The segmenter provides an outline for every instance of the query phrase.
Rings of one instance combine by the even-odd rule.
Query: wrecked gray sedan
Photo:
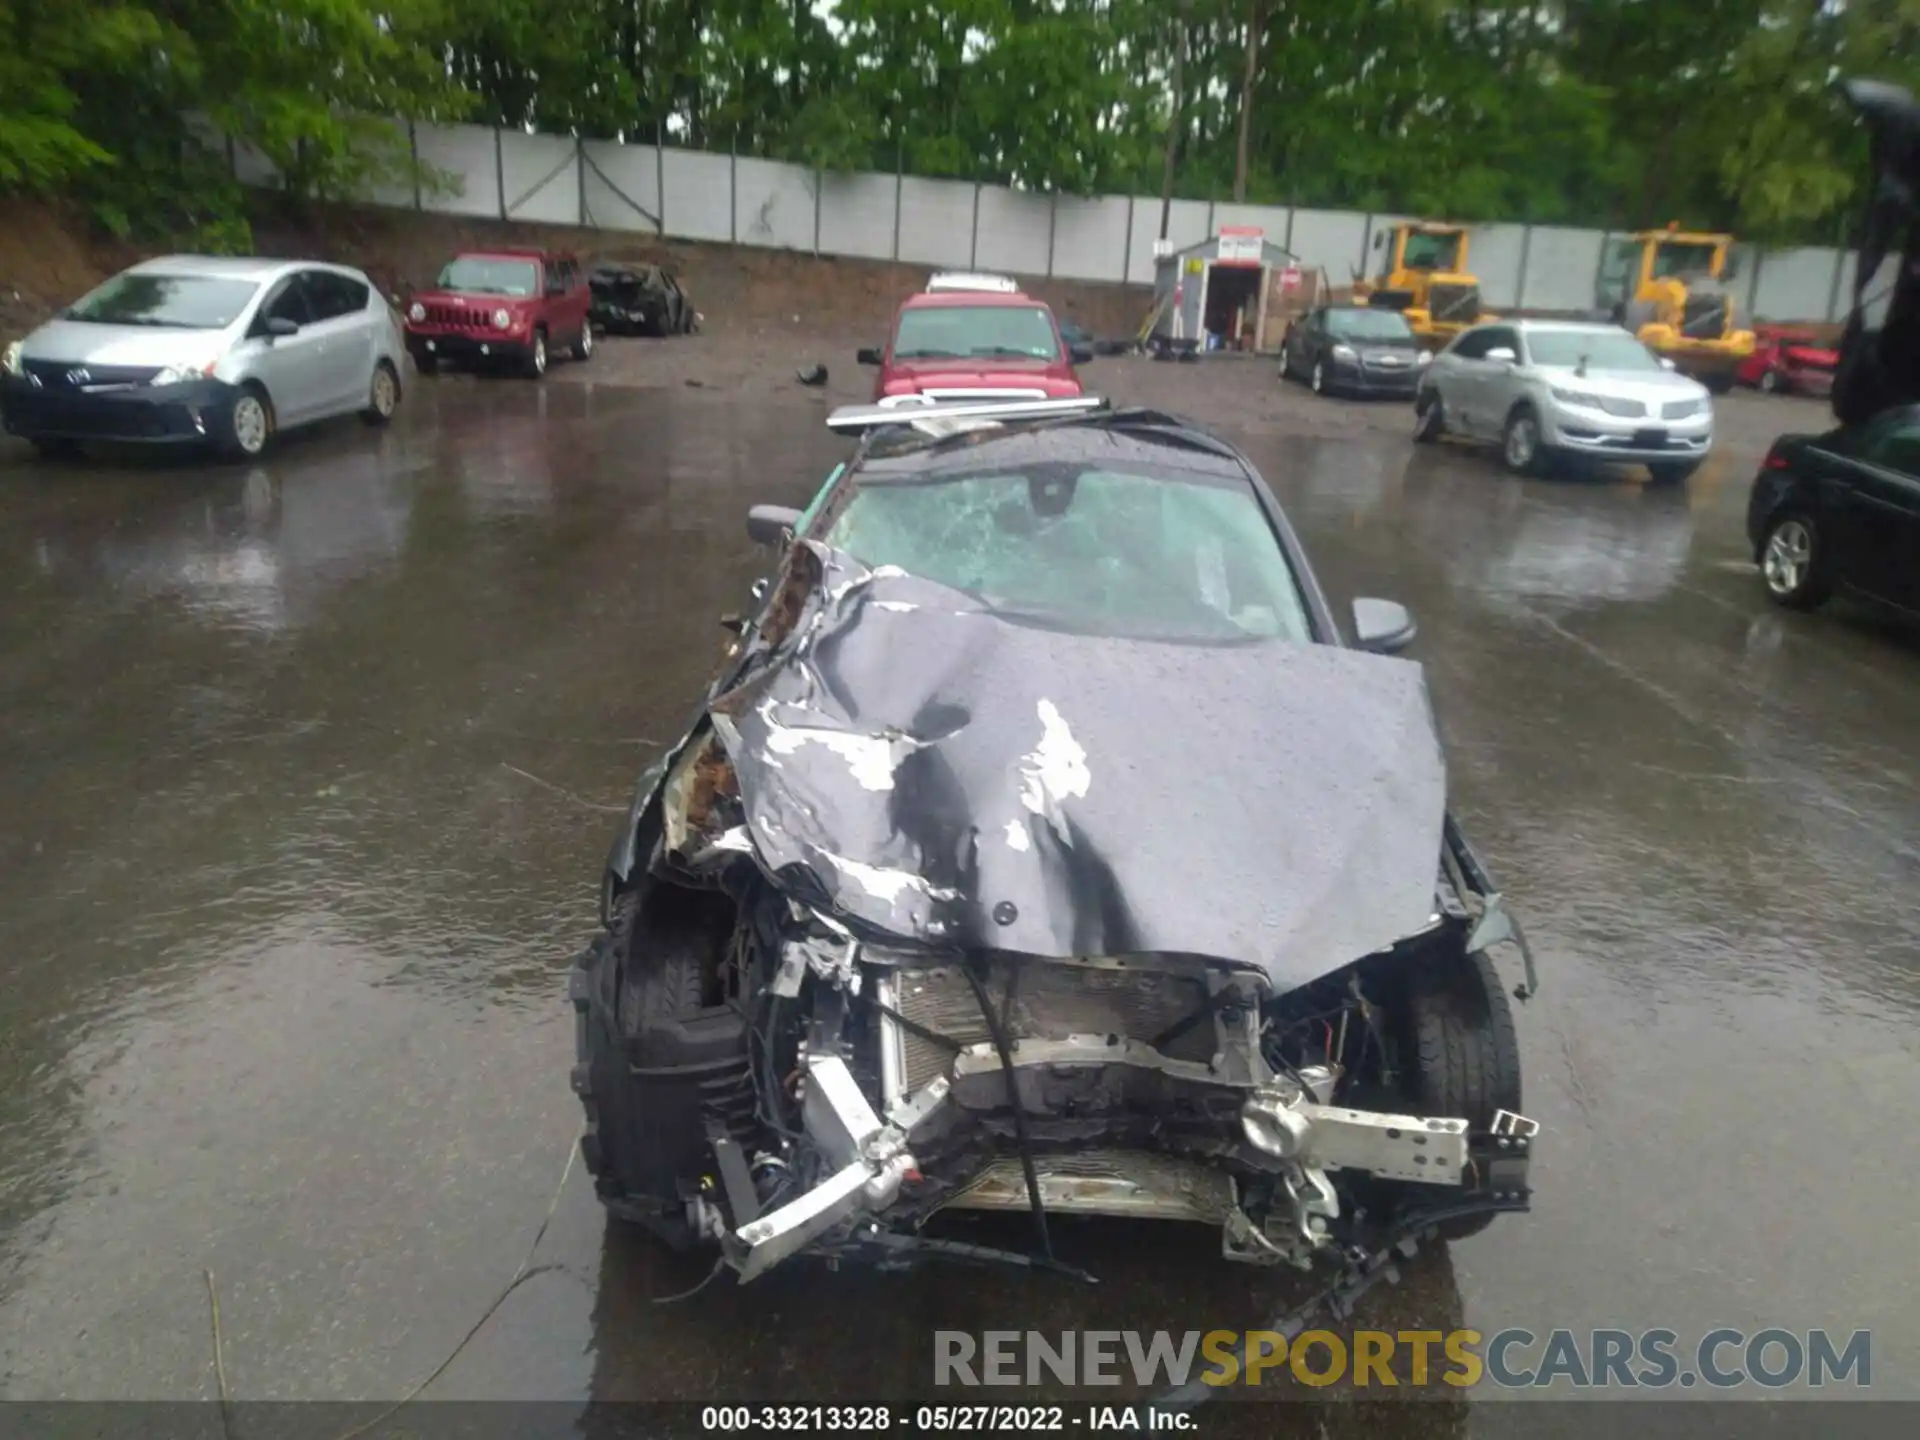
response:
[[[782,553],[687,734],[644,775],[603,877],[603,930],[572,971],[586,1160],[607,1209],[678,1245],[711,1245],[746,1280],[802,1253],[898,1264],[934,1257],[1073,1268],[1053,1253],[1047,1215],[1073,1211],[1217,1226],[1227,1259],[1302,1266],[1378,1253],[1418,1231],[1460,1236],[1527,1204],[1532,1122],[1523,1116],[1514,1020],[1488,947],[1524,941],[1446,809],[1444,766],[1420,666],[1393,656],[1415,633],[1399,605],[1357,600],[1345,640],[1280,507],[1243,455],[1208,434],[1162,414],[1069,399],[841,410],[829,422],[860,440],[805,513],[758,506],[748,531]],[[932,1217],[962,1207],[1032,1211],[1033,1250],[996,1250],[943,1237]]]

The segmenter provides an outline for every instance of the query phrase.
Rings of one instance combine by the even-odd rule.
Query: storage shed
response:
[[[1294,256],[1254,226],[1222,226],[1214,237],[1155,256],[1154,321],[1150,335],[1158,347],[1179,350],[1237,349],[1267,350],[1268,315],[1283,288],[1300,285],[1303,278]],[[1279,338],[1276,324],[1273,344]]]

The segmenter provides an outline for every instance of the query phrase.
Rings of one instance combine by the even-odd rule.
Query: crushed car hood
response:
[[[1074,634],[997,614],[968,594],[800,541],[769,614],[793,628],[710,709],[733,762],[748,826],[759,860],[799,898],[830,905],[863,929],[917,942],[1050,956],[1188,953],[1260,967],[1285,990],[1428,926],[1434,911],[1444,806],[1444,766],[1419,665],[1338,647],[1271,640],[1203,644]],[[798,604],[781,615],[780,601],[813,560],[819,573]]]

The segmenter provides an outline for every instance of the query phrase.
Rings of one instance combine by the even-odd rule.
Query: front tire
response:
[[[1415,397],[1415,423],[1412,440],[1417,444],[1426,444],[1435,442],[1446,432],[1442,400],[1437,392],[1427,392]]]
[[[398,377],[392,365],[384,359],[377,363],[370,381],[368,403],[361,413],[362,420],[370,426],[383,427],[391,422],[399,401],[400,389]]]
[[[1790,511],[1773,518],[1761,548],[1760,565],[1770,600],[1790,610],[1811,611],[1826,601],[1834,588],[1823,544],[1814,521],[1802,511]]]
[[[1310,387],[1314,394],[1325,397],[1330,393],[1325,373],[1324,361],[1316,359],[1310,373]]]
[[[1509,1000],[1492,963],[1484,952],[1457,955],[1416,976],[1397,1011],[1402,1084],[1414,1114],[1465,1118],[1473,1130],[1488,1130],[1499,1111],[1521,1112],[1522,1088],[1518,1041]],[[1442,1222],[1439,1233],[1451,1241],[1484,1231],[1495,1216],[1493,1212]]]
[[[1520,405],[1509,416],[1503,433],[1502,457],[1507,469],[1516,475],[1531,476],[1543,473],[1546,465],[1547,448],[1543,442],[1538,417],[1529,405]]]
[[[547,334],[544,329],[535,329],[525,363],[527,375],[536,380],[544,378],[547,372],[549,361]]]
[[[248,384],[236,396],[228,412],[221,449],[228,458],[238,460],[257,460],[268,448],[276,428],[273,406],[265,391],[256,384]]]
[[[725,936],[693,914],[656,913],[632,890],[617,902],[608,928],[575,962],[568,991],[576,1013],[576,1061],[571,1080],[587,1115],[580,1154],[611,1217],[636,1224],[676,1250],[699,1241],[690,1223],[686,1202],[712,1164],[706,1122],[717,1118],[736,1134],[753,1126],[754,1094],[749,1070],[747,1022],[736,1007],[708,1002],[707,992]]]
[[[583,363],[591,359],[595,346],[591,322],[583,323],[579,337],[572,348],[572,357],[576,362]]]
[[[1762,372],[1756,387],[1764,394],[1776,394],[1781,388],[1780,378],[1775,370],[1769,369]]]

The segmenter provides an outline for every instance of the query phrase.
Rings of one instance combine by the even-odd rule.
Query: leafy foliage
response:
[[[237,193],[194,129],[207,122],[268,155],[296,195],[326,196],[410,164],[393,127],[361,116],[449,119],[736,150],[833,169],[894,170],[1079,192],[1158,192],[1171,129],[1178,162],[1175,193],[1488,219],[1619,225],[1679,222],[1737,230],[1753,240],[1831,240],[1856,200],[1860,137],[1831,92],[1839,73],[1920,81],[1920,0],[0,0],[0,186],[78,192],[108,225],[239,245]],[[1171,62],[1183,38],[1183,103],[1173,115]]]

